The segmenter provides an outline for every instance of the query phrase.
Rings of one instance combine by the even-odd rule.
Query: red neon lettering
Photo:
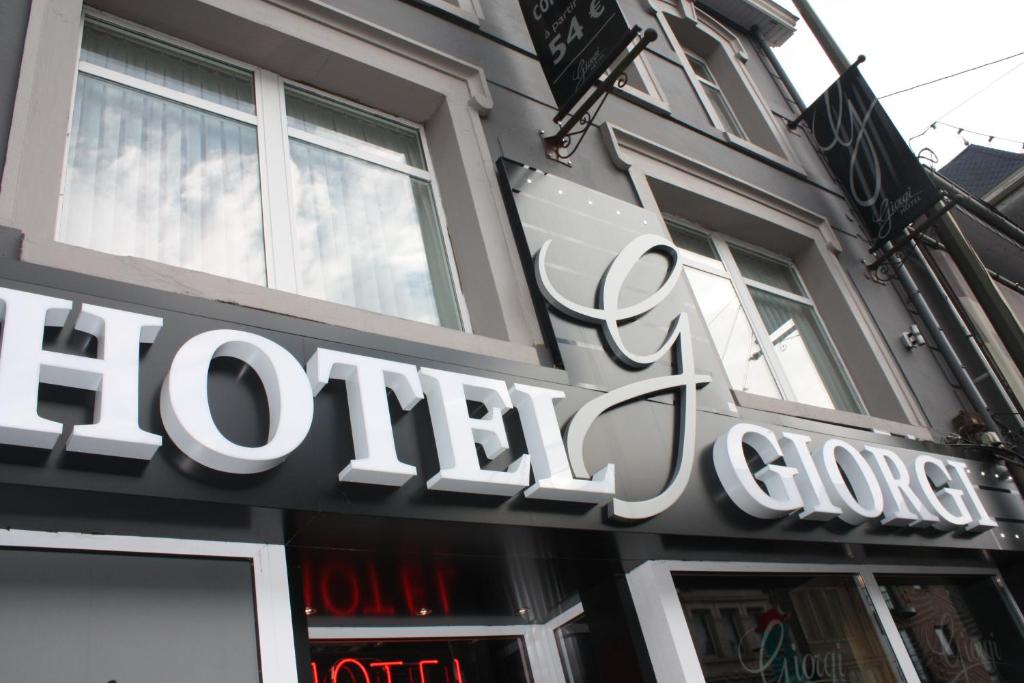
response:
[[[435,666],[439,664],[439,660],[433,659],[435,660],[419,660],[418,666],[420,677],[420,683],[427,683],[425,668],[426,666],[435,665]]]
[[[354,614],[358,607],[360,600],[359,581],[354,570],[349,565],[335,565],[324,570],[320,578],[320,589],[322,604],[328,613],[338,616],[346,616]],[[342,575],[349,585],[350,593],[350,603],[342,608],[334,600],[334,586],[332,580],[338,574]]]
[[[370,585],[372,602],[372,606],[364,608],[362,612],[367,615],[394,615],[395,611],[393,607],[383,605],[381,595],[379,575],[375,566],[371,565],[368,568],[368,577]]]
[[[372,683],[368,671],[358,660],[351,658],[347,658],[338,661],[333,665],[331,673],[331,683],[338,683],[338,674],[341,669],[350,665],[354,665],[362,675],[364,683]],[[344,672],[348,675],[350,683],[359,683],[353,673],[346,668]]]
[[[460,662],[457,658],[453,658],[453,662],[455,675],[455,683],[464,683],[463,681]]]
[[[401,568],[400,574],[403,593],[408,611],[409,615],[416,615],[419,609],[425,606],[426,600],[426,593],[422,587],[422,572],[419,567],[406,566]]]
[[[439,566],[435,568],[435,580],[442,613],[446,615],[450,615],[449,580],[455,577],[455,570],[451,567]]]
[[[371,669],[376,668],[383,668],[386,675],[386,683],[392,683],[391,666],[403,666],[404,662],[400,660],[396,661],[380,662],[374,662],[369,665]]]
[[[319,677],[318,668],[316,662],[310,662],[311,666],[313,681],[313,683],[319,683]]]
[[[302,586],[303,590],[304,606],[308,608],[313,606],[312,595],[313,588],[312,585],[312,569],[311,565],[308,561],[304,561],[302,567]]]

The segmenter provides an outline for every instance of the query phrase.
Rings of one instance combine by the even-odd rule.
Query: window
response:
[[[751,683],[813,681],[871,681],[877,683],[895,683],[899,680],[895,658],[865,604],[864,597],[852,578],[846,576],[737,575],[687,575],[675,576],[675,584],[703,676],[706,683]]]
[[[920,576],[883,576],[878,578],[881,589],[892,595],[897,608],[891,610],[891,614],[916,671],[922,683],[938,683],[948,681],[980,681],[995,683],[1024,680],[1024,655],[1021,646],[1024,635],[1004,592],[992,576],[932,577],[922,584]]]
[[[726,133],[729,138],[742,144],[749,143],[763,151],[785,158],[786,150],[767,104],[763,102],[743,64],[748,60],[748,54],[741,40],[727,28],[708,14],[691,6],[686,16],[662,13],[660,15],[669,40],[693,86],[698,99],[712,125]]]
[[[83,34],[58,240],[108,253],[129,255],[418,321],[455,328],[462,326],[434,178],[420,128],[290,83],[265,71],[245,68],[90,17]],[[277,140],[286,151],[276,159],[267,140]],[[283,101],[283,117],[261,102]]]
[[[628,99],[633,100],[642,105],[647,104],[663,111],[668,111],[668,104],[653,71],[647,61],[646,54],[642,51],[626,68],[622,74],[626,79],[625,83],[618,88],[618,92]],[[630,42],[629,49],[634,48],[639,41],[639,37]],[[604,77],[610,75],[610,70],[605,72]]]
[[[793,265],[787,261],[685,226],[676,219],[667,219],[674,241],[680,249],[686,275],[733,388],[745,392],[833,409],[861,412],[860,404],[809,297]]]
[[[686,51],[687,60],[693,69],[696,77],[712,107],[715,117],[717,126],[723,128],[733,134],[745,138],[747,138],[736,116],[724,95],[707,63],[701,58],[690,51]]]

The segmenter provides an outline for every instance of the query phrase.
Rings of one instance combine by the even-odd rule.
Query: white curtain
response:
[[[85,73],[79,73],[59,232],[59,240],[109,253],[134,256],[265,285],[266,279],[256,127]],[[153,82],[167,81],[167,61],[178,70],[178,81],[203,94],[196,82],[210,81],[211,99],[232,100],[236,95],[225,95],[216,83],[226,78],[218,72],[177,58],[160,61],[160,54],[151,48],[142,49],[126,38],[87,27],[86,42],[94,48],[83,55],[93,59],[99,44],[122,58],[104,57],[102,65]]]
[[[376,163],[293,138],[290,142],[296,264],[300,293],[356,307],[423,322],[459,328],[460,322],[444,243],[430,183]],[[289,126],[366,150],[368,156],[419,168],[426,168],[417,132],[350,109],[327,104],[290,92],[287,102]]]

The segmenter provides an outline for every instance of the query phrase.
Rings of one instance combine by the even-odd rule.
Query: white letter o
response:
[[[313,399],[305,370],[286,349],[266,338],[247,332],[232,330],[212,330],[198,335],[187,341],[176,354],[162,388],[160,404],[161,417],[170,438],[188,457],[211,469],[236,474],[252,474],[268,470],[276,466],[301,444],[310,429],[313,415]],[[269,409],[269,432],[267,444],[257,447],[240,446],[224,437],[213,420],[208,400],[208,376],[210,363],[217,357],[230,357],[243,361],[256,372],[264,387]]]

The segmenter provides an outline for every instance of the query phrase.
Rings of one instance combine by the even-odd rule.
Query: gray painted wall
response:
[[[862,262],[869,257],[868,245],[833,179],[802,132],[782,133],[794,152],[789,166],[729,140],[711,124],[678,57],[646,0],[619,0],[629,20],[660,35],[649,51],[648,63],[663,89],[670,114],[614,95],[601,112],[601,119],[637,134],[826,218],[835,230],[843,250],[837,255],[856,293],[876,323],[899,372],[906,378],[931,427],[939,433],[950,430],[950,420],[965,406],[960,392],[952,385],[941,358],[926,348],[908,352],[898,338],[915,320],[896,285],[868,280]],[[484,69],[495,106],[482,121],[492,155],[517,160],[626,201],[638,202],[629,176],[616,166],[598,131],[588,137],[575,156],[571,168],[545,158],[537,130],[551,130],[554,105],[528,37],[518,4],[504,0],[481,0],[483,19],[478,27],[411,0],[327,0],[339,8]],[[0,9],[0,103],[0,141],[6,137],[17,58],[28,2],[5,2]],[[740,27],[729,26],[750,57],[744,66],[773,116],[779,121],[796,114],[790,95],[781,89],[756,41]],[[111,0],[96,0],[101,7],[131,12],[134,4]],[[259,65],[258,51],[244,49],[246,59]]]
[[[0,4],[0,178],[3,172],[15,95],[20,67],[22,51],[28,19],[30,0],[3,0]]]

